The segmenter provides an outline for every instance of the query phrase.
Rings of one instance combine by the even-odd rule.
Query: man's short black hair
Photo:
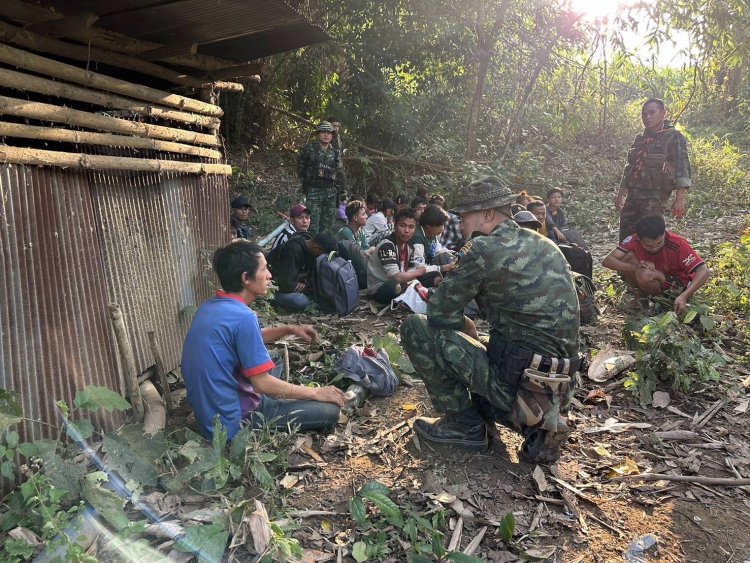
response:
[[[401,220],[407,218],[412,219],[416,221],[416,209],[409,207],[402,209],[396,213],[394,220],[394,224],[397,224]]]
[[[444,207],[445,203],[445,197],[440,194],[433,194],[430,199],[429,203],[432,204],[437,205],[441,207]]]
[[[562,196],[564,196],[564,192],[562,188],[560,187],[555,187],[550,189],[549,189],[546,194],[546,198],[548,201],[552,194],[558,193]]]
[[[345,213],[346,217],[349,222],[353,220],[353,219],[361,210],[365,208],[365,204],[362,200],[354,199],[348,203],[345,209]]]
[[[419,224],[424,227],[427,226],[435,227],[446,224],[450,218],[446,211],[439,206],[431,203],[422,213],[419,219]]]
[[[420,187],[416,189],[416,196],[418,197],[422,197],[426,198],[428,194],[428,189],[425,187]]]
[[[527,204],[526,209],[526,210],[531,211],[535,208],[541,206],[541,207],[545,207],[545,206],[544,202],[538,200],[534,200]]]
[[[415,196],[417,197],[413,198],[410,204],[410,207],[415,208],[420,205],[428,205],[428,200],[423,196]]]
[[[647,100],[643,103],[642,108],[642,112],[648,104],[655,104],[659,107],[661,111],[665,111],[665,104],[663,100],[658,98],[654,98],[652,97]]]
[[[407,204],[408,203],[408,199],[406,195],[402,193],[399,193],[399,194],[395,196],[394,201],[397,205]]]
[[[337,250],[337,242],[333,235],[326,231],[323,231],[316,234],[312,241],[319,246],[323,253],[327,254]]]
[[[394,201],[388,198],[384,198],[381,203],[380,205],[380,209],[384,214],[386,210],[391,209],[395,211],[397,207]]]
[[[260,258],[263,256],[261,248],[256,244],[245,240],[236,240],[216,250],[213,256],[212,263],[213,268],[219,278],[222,288],[228,292],[238,292],[243,290],[242,274],[246,272],[250,278],[255,278],[260,262]]]
[[[372,193],[368,193],[366,197],[365,201],[367,204],[376,205],[380,202],[379,198],[376,194]]]
[[[665,219],[661,216],[648,216],[642,218],[637,222],[635,227],[636,233],[640,239],[657,239],[665,232],[666,228]]]

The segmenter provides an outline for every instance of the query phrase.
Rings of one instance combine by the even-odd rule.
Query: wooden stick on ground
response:
[[[99,170],[124,170],[154,172],[167,172],[193,174],[215,174],[228,176],[232,174],[231,166],[223,164],[211,164],[166,160],[142,159],[136,158],[80,154],[5,146],[0,146],[0,163],[9,163],[64,167]]]
[[[216,150],[184,144],[139,137],[101,133],[86,132],[57,128],[0,122],[0,137],[4,136],[20,138],[37,139],[78,144],[84,144],[145,149],[191,155],[220,161],[222,154]]]
[[[0,43],[0,61],[21,68],[98,89],[113,92],[130,97],[215,117],[220,117],[224,114],[220,107],[193,99],[125,81],[83,69],[31,53]]]
[[[644,474],[621,476],[610,479],[613,481],[635,481],[639,480],[646,481],[657,481],[661,480],[709,485],[738,486],[750,485],[750,478],[718,478],[702,476],[690,476],[662,474],[642,473]]]
[[[159,345],[154,331],[149,331],[147,334],[149,341],[152,354],[154,358],[157,373],[163,390],[166,407],[168,413],[172,412],[174,407],[171,396],[171,391],[162,359],[161,349]]]
[[[110,317],[118,348],[122,365],[123,375],[128,395],[133,411],[134,419],[138,422],[143,421],[144,415],[144,409],[137,380],[136,366],[132,348],[121,308],[118,304],[113,303],[109,305]]]

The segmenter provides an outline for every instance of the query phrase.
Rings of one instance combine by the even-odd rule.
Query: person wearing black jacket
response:
[[[294,311],[301,311],[308,307],[311,301],[309,295],[312,289],[308,278],[312,270],[315,259],[322,254],[327,254],[337,249],[337,242],[329,232],[320,232],[312,239],[305,233],[296,233],[285,243],[269,254],[268,261],[273,278],[278,288],[273,300],[274,306]]]

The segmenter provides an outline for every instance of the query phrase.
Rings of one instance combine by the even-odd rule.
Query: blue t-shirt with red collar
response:
[[[695,250],[691,248],[685,238],[665,230],[665,242],[663,247],[655,254],[648,253],[641,244],[637,234],[633,234],[620,243],[618,249],[626,253],[631,251],[639,261],[649,261],[653,263],[656,270],[681,281],[684,286],[688,285],[694,276],[696,270],[705,263]]]
[[[187,398],[192,407],[203,434],[211,440],[213,429],[213,418],[218,414],[230,440],[239,430],[241,421],[260,404],[260,396],[253,388],[249,378],[270,371],[274,366],[263,341],[260,324],[257,315],[238,297],[219,291],[215,297],[205,302],[197,311],[184,341],[181,368],[187,391]]]

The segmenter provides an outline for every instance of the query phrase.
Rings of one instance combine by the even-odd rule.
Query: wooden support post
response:
[[[222,164],[210,164],[165,160],[143,159],[136,158],[80,154],[5,146],[0,146],[0,163],[11,163],[99,170],[124,170],[162,173],[167,172],[187,174],[215,174],[228,176],[232,174],[232,169],[230,165]]]
[[[188,75],[132,56],[113,52],[94,47],[73,44],[28,31],[6,23],[0,22],[0,39],[21,47],[85,62],[96,61],[138,72],[180,85],[191,87],[200,88],[204,86],[206,80]],[[241,92],[244,88],[240,83],[230,83],[222,82],[222,85],[232,85],[226,88]]]
[[[150,138],[155,138],[177,142],[192,143],[214,146],[220,146],[220,140],[214,135],[199,133],[156,125],[142,123],[53,105],[7,97],[0,95],[0,114],[10,115],[60,123],[105,131]]]
[[[110,317],[121,360],[124,378],[129,400],[133,410],[133,415],[136,422],[143,422],[144,414],[144,409],[138,386],[135,360],[132,348],[125,324],[122,310],[118,304],[113,303],[109,305]]]
[[[106,91],[113,92],[133,98],[207,115],[218,117],[223,116],[223,111],[220,107],[211,105],[197,100],[121,80],[66,64],[34,54],[0,43],[0,61],[17,67]]]
[[[213,131],[219,129],[221,122],[219,118],[207,116],[154,106],[145,105],[139,101],[104,92],[89,89],[65,83],[18,72],[0,67],[0,84],[6,87],[88,103],[108,108],[127,110],[140,115],[184,123],[207,128]]]
[[[26,125],[25,124],[0,122],[0,137],[4,136],[81,144],[147,149],[189,155],[216,160],[222,159],[222,154],[216,150],[184,144],[138,137],[77,131],[65,129]]]
[[[152,354],[154,358],[157,373],[163,392],[168,414],[173,411],[173,405],[169,383],[167,379],[167,374],[163,363],[161,351],[154,331],[148,331],[148,337]]]

